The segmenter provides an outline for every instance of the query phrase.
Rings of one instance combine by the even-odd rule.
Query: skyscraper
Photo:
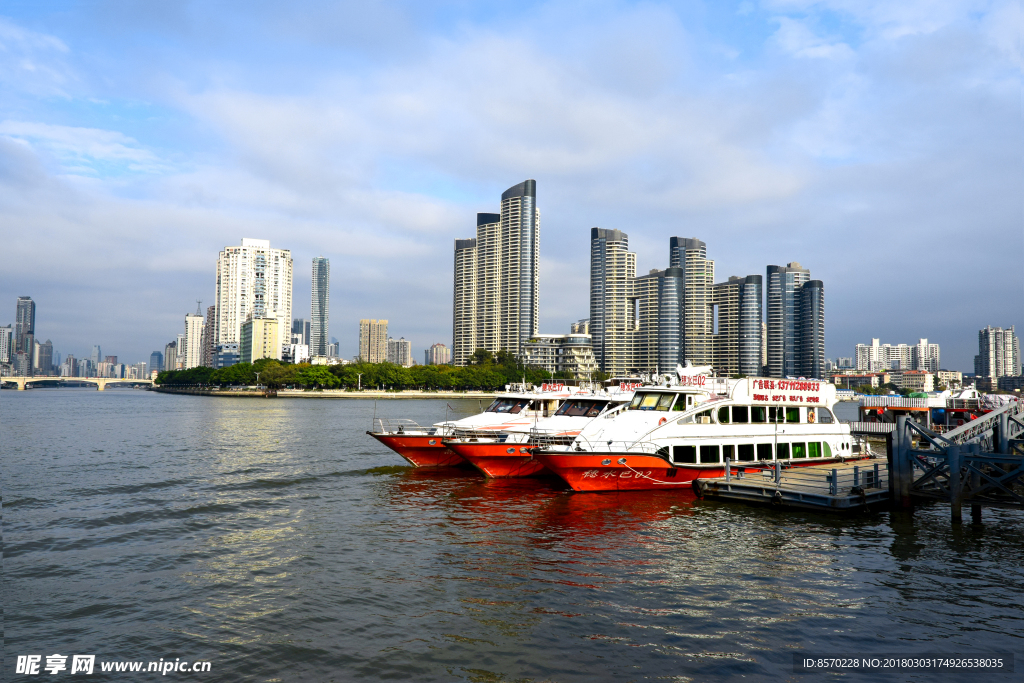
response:
[[[683,359],[683,307],[685,292],[685,271],[679,266],[671,266],[664,271],[659,281],[658,298],[658,349],[657,368],[661,373],[672,372]]]
[[[406,367],[412,366],[412,353],[411,342],[403,338],[396,340],[389,338],[387,340],[386,358],[387,362],[392,363]]]
[[[202,355],[200,364],[204,367],[213,367],[213,362],[215,345],[216,325],[216,306],[210,306],[207,308],[206,319],[203,327],[202,346]]]
[[[249,319],[275,318],[279,321],[278,330],[286,330],[291,326],[293,266],[290,250],[271,248],[268,240],[243,238],[241,246],[227,246],[219,254],[217,266],[216,293],[216,320],[215,345],[240,341],[240,332],[242,324]]]
[[[309,346],[311,338],[311,321],[299,318],[292,321],[291,332],[291,343]]]
[[[309,342],[310,356],[327,356],[329,340],[328,327],[329,301],[329,276],[330,268],[328,259],[323,257],[315,257],[312,264],[312,307],[311,338]]]
[[[13,328],[10,324],[0,328],[0,363],[5,364],[11,362],[11,358],[13,351],[14,332]]]
[[[176,370],[177,346],[177,341],[172,341],[165,345],[163,371],[171,371]]]
[[[442,343],[435,343],[430,348],[425,351],[425,363],[428,365],[442,365],[451,363],[451,350]]]
[[[695,365],[712,365],[714,361],[714,323],[712,310],[715,261],[707,259],[706,246],[704,242],[696,238],[671,237],[670,242],[670,266],[681,267],[684,271],[683,334],[683,359],[690,361]]]
[[[628,250],[628,235],[618,230],[595,228],[591,229],[590,250],[590,312],[589,325],[595,359],[601,370],[614,376],[622,376],[635,365],[633,355],[636,327],[635,296],[636,254]]]
[[[762,353],[764,328],[762,311],[763,303],[763,287],[761,275],[749,275],[744,278],[740,288],[739,315],[739,373],[751,376],[760,375],[763,371]]]
[[[824,286],[821,280],[809,280],[800,287],[799,296],[800,307],[798,325],[797,374],[802,377],[824,379],[826,375],[825,360]]]
[[[14,352],[27,354],[24,358],[20,359],[22,367],[27,369],[26,374],[32,374],[32,360],[34,353],[35,302],[29,296],[19,296],[17,302],[14,336]]]
[[[94,365],[98,365],[103,359],[100,345],[94,345],[92,348],[92,353],[90,358]]]
[[[195,314],[186,314],[185,319],[184,348],[183,353],[184,357],[183,364],[183,369],[190,369],[202,365],[203,355],[203,334],[204,322],[198,306]],[[182,353],[181,348],[178,353]]]
[[[454,363],[463,366],[477,347],[495,353],[504,349],[518,356],[522,354],[522,344],[537,332],[539,303],[539,211],[536,206],[536,181],[526,180],[502,193],[500,214],[482,213],[477,214],[477,236],[473,239],[456,240],[455,251],[453,330]]]
[[[155,351],[151,353],[148,367],[150,371],[154,370],[161,371],[164,369],[164,357],[162,352],[158,351]]]
[[[785,266],[768,265],[767,270],[767,375],[774,377],[786,377],[797,376],[798,370],[799,316],[800,311],[798,291],[810,278],[810,270],[802,268],[798,262],[792,262]]]
[[[475,350],[477,341],[477,305],[476,296],[478,288],[477,273],[477,239],[455,239],[453,308],[453,354],[456,365],[464,366]],[[495,214],[478,214],[478,233],[481,216],[491,216]]]
[[[974,361],[976,376],[996,379],[1000,377],[1021,375],[1021,362],[1019,338],[1015,335],[1015,325],[1006,329],[988,326],[978,332],[979,346],[979,352]]]
[[[52,343],[49,339],[44,342],[35,344],[35,355],[34,362],[35,370],[38,374],[49,375],[53,375],[53,361],[52,363],[53,351]]]
[[[380,363],[387,361],[387,332],[388,320],[384,319],[379,320],[361,319],[359,334],[359,357],[363,362],[374,363]]]

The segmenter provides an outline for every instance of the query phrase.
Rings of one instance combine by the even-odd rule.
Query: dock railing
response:
[[[857,495],[868,489],[888,489],[888,469],[882,460],[866,460],[851,467],[847,466],[828,468],[824,466],[802,467],[793,467],[781,461],[775,462],[773,467],[765,468],[755,472],[744,471],[749,469],[751,463],[741,462],[734,462],[727,458],[725,466],[725,482],[730,483],[734,480],[758,481],[763,484],[810,492],[823,492],[827,490],[830,496]]]

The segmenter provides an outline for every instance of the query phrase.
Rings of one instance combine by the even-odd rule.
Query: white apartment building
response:
[[[411,342],[404,339],[404,337],[397,340],[390,338],[387,339],[387,347],[386,358],[387,362],[406,367],[411,367],[413,363]]]
[[[856,369],[859,371],[876,372],[887,370],[921,370],[933,373],[938,372],[940,365],[940,348],[938,344],[930,344],[927,339],[920,339],[916,345],[900,344],[880,344],[879,338],[873,338],[870,345],[860,344],[856,345],[855,354]]]
[[[387,361],[388,345],[388,338],[387,334],[388,320],[361,319],[359,333],[359,357],[363,362],[372,363],[380,363]]]
[[[214,346],[241,341],[241,327],[249,319],[277,319],[279,330],[290,330],[292,322],[292,299],[293,263],[290,250],[271,248],[268,240],[243,238],[240,246],[226,246],[218,256],[216,285],[217,327]],[[280,350],[274,357],[280,357]]]
[[[204,321],[202,316],[197,310],[197,314],[186,314],[185,319],[185,327],[183,357],[184,355],[183,369],[189,369],[201,366],[203,361]]]

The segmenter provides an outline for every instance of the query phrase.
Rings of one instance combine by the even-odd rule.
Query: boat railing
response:
[[[592,441],[581,435],[571,441],[571,450],[599,453],[607,452],[614,453],[628,452],[633,453],[655,455],[662,449],[667,449],[664,445],[660,446],[652,442],[644,441],[609,440],[598,440]]]
[[[917,397],[916,398],[897,396],[864,396],[859,400],[859,405],[865,407],[882,407],[905,408],[917,408],[928,407],[928,399]]]
[[[378,426],[378,433],[389,434],[415,433],[420,434],[430,434],[437,430],[435,427],[425,427],[410,419],[398,418],[376,418],[375,421]]]
[[[488,430],[461,428],[456,428],[452,430],[450,437],[465,441],[477,441],[482,440],[500,442],[504,440],[507,436],[505,432],[498,430]]]
[[[809,490],[821,490],[827,487],[830,495],[843,495],[863,493],[867,489],[888,489],[889,475],[886,463],[878,457],[860,461],[852,467],[835,468],[798,466],[805,463],[798,461],[779,461],[762,463],[725,461],[725,478],[727,482],[737,479],[743,479],[749,482],[761,482],[791,489],[805,488]],[[749,471],[752,466],[759,467],[754,473]]]

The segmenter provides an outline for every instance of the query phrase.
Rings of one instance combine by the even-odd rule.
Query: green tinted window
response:
[[[747,406],[732,406],[732,421],[735,423],[748,423],[749,412]]]
[[[772,451],[772,444],[757,444],[757,460],[773,460]]]
[[[728,407],[723,407],[718,410],[718,419],[719,423],[724,424],[728,424],[730,421],[730,413]]]
[[[828,442],[822,442],[823,449],[824,453],[824,457],[828,458],[832,458],[831,450],[830,446]]]
[[[777,459],[781,460],[785,459],[789,459],[789,444],[779,443],[777,446]]]
[[[717,463],[721,462],[720,454],[718,445],[709,446],[703,444],[700,448],[700,463]]]
[[[690,445],[684,445],[682,446],[673,446],[673,458],[676,463],[697,463],[697,457],[696,446]]]
[[[821,442],[808,442],[808,457],[813,458],[817,458],[821,457]]]
[[[802,443],[792,443],[792,459],[802,459],[807,457],[806,444]]]
[[[785,407],[785,421],[788,423],[800,423],[800,409],[797,407]]]
[[[750,422],[753,423],[765,423],[767,419],[767,411],[765,407],[760,406],[750,407],[750,415],[751,413]]]
[[[738,459],[741,461],[752,461],[755,459],[754,450],[754,444],[741,444],[737,447],[738,453]]]

